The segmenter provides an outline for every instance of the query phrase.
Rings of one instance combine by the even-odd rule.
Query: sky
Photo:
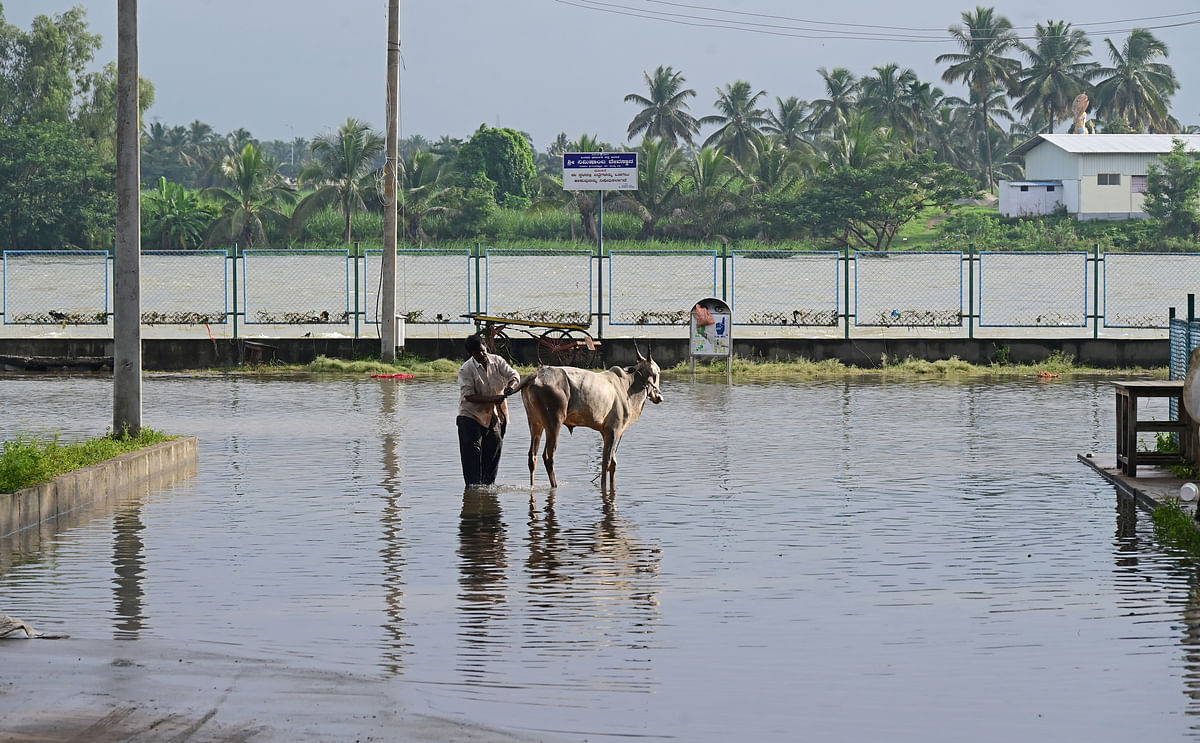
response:
[[[965,95],[962,85],[941,82],[944,66],[933,61],[940,54],[960,51],[946,30],[980,2],[939,0],[845,0],[828,4],[768,0],[401,0],[400,136],[467,138],[482,125],[510,127],[528,133],[541,152],[563,131],[573,140],[585,133],[617,146],[628,145],[626,129],[639,107],[623,100],[628,93],[647,94],[645,76],[660,66],[672,66],[698,94],[688,102],[696,118],[713,113],[718,90],[739,79],[764,92],[763,104],[775,109],[777,98],[817,99],[825,94],[817,68],[847,67],[859,77],[888,62],[911,68],[950,95]],[[171,126],[202,120],[221,133],[244,127],[260,140],[307,138],[334,130],[349,117],[360,118],[382,132],[385,128],[387,0],[143,0],[139,5],[139,74],[155,84],[155,101],[145,118]],[[1131,28],[1146,27],[1169,46],[1169,62],[1182,86],[1173,99],[1173,114],[1185,123],[1200,123],[1200,12],[1195,0],[1064,2],[1060,0],[1008,0],[987,5],[1009,19],[1022,36],[1031,36],[1034,24],[1063,19],[1091,34],[1093,58],[1108,67],[1105,36],[1120,47]],[[27,31],[35,15],[56,15],[76,5],[86,8],[90,31],[104,37],[95,67],[116,59],[116,0],[0,0],[6,22]]]

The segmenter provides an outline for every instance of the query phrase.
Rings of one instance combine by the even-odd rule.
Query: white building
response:
[[[1159,157],[1170,152],[1175,138],[1184,141],[1189,151],[1200,152],[1200,135],[1163,134],[1041,134],[1018,147],[1012,154],[1024,158],[1026,180],[999,182],[999,211],[1006,216],[1019,216],[1049,214],[1061,207],[1078,219],[1122,219],[1147,217],[1143,205],[1148,165],[1159,164]]]

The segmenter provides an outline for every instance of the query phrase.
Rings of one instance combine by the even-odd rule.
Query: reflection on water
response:
[[[617,493],[603,495],[595,482],[600,437],[587,429],[564,437],[559,450],[560,488],[526,487],[524,410],[517,404],[497,487],[463,490],[458,472],[454,384],[376,380],[283,381],[152,376],[144,384],[146,426],[200,436],[198,476],[136,493],[122,503],[0,541],[0,611],[74,638],[164,641],[411,684],[440,712],[539,734],[550,730],[569,739],[790,740],[1177,740],[1200,734],[1200,584],[1194,564],[1159,548],[1147,518],[1074,459],[1076,452],[1112,450],[1113,394],[1108,382],[971,384],[847,382],[739,384],[664,383],[668,403],[648,411],[623,440]],[[107,379],[0,379],[4,439],[69,401],[71,416],[58,425],[66,438],[102,433],[112,413]]]
[[[115,639],[136,639],[143,623],[143,591],[141,583],[144,570],[144,559],[141,533],[145,528],[140,518],[140,503],[119,510],[113,517],[113,564],[116,575],[113,581],[116,622],[114,634]]]
[[[382,648],[383,664],[390,675],[401,675],[404,664],[404,653],[409,644],[405,632],[405,547],[403,521],[404,509],[401,471],[402,457],[401,446],[402,432],[397,403],[403,389],[395,380],[379,379],[380,402],[379,431],[382,446],[383,479],[380,484],[384,492],[384,501],[380,517],[382,532],[382,545],[380,553],[386,620],[383,626],[387,639]]]

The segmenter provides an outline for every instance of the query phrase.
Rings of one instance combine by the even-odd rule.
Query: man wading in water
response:
[[[466,349],[470,357],[461,367],[458,374],[460,401],[457,420],[460,454],[464,479],[467,486],[493,484],[496,478],[507,421],[506,397],[515,390],[520,381],[517,373],[502,357],[487,352],[479,335],[472,335],[466,338]]]

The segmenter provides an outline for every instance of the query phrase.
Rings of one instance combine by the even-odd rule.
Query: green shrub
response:
[[[1200,530],[1191,514],[1182,507],[1176,499],[1167,501],[1155,509],[1152,515],[1156,537],[1163,546],[1186,552],[1195,556],[1200,556]]]

